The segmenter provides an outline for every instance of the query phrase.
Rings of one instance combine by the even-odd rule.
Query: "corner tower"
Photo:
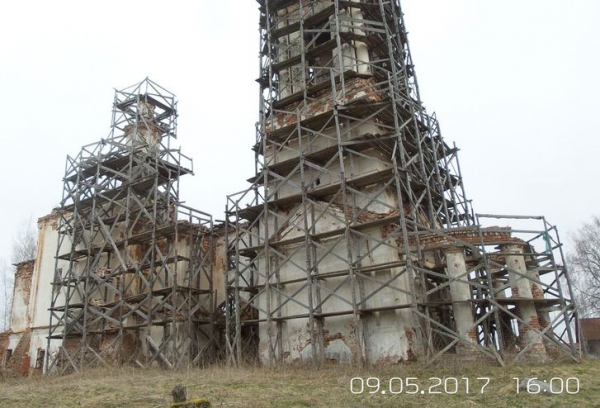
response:
[[[63,372],[82,369],[93,364],[132,364],[147,367],[157,364],[167,368],[176,368],[214,359],[215,337],[213,325],[214,291],[212,279],[213,223],[210,215],[182,205],[179,200],[179,177],[193,173],[192,161],[172,145],[177,129],[176,97],[147,78],[137,85],[115,92],[111,132],[107,139],[83,147],[76,157],[67,159],[58,230],[59,234],[52,294],[47,372]]]

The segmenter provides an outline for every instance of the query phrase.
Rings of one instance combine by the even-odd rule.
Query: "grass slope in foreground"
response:
[[[446,361],[427,367],[414,364],[367,368],[345,367],[328,367],[317,370],[300,367],[253,368],[231,369],[216,367],[176,372],[127,368],[91,370],[83,374],[74,374],[62,377],[39,377],[26,379],[0,378],[0,407],[23,407],[28,406],[63,407],[167,407],[171,401],[170,392],[177,383],[185,385],[189,398],[208,398],[214,407],[463,407],[596,407],[600,406],[600,360],[587,359],[580,364],[562,362],[544,366],[518,365],[499,367]],[[548,381],[553,378],[554,391],[558,391],[561,383],[565,386],[568,378],[569,392],[574,392],[575,378],[579,384],[579,392],[569,395],[566,388],[558,395],[533,395],[522,389],[517,395],[516,377],[522,380],[534,377]],[[532,382],[529,389],[533,394],[538,389]],[[350,392],[351,380],[355,394]],[[483,388],[487,377],[490,382]],[[470,390],[466,394],[467,381]],[[362,384],[365,390],[359,394]]]

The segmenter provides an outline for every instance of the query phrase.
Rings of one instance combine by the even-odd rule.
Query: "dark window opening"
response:
[[[41,348],[39,348],[37,352],[36,367],[36,369],[43,369],[44,365],[45,355],[45,350]]]
[[[325,30],[317,33],[305,33],[304,36],[305,44],[307,47],[310,43],[310,48],[316,47],[325,43],[332,39],[331,32]]]
[[[6,352],[4,361],[4,365],[8,364],[9,360],[11,359],[13,350],[11,349],[7,349]]]

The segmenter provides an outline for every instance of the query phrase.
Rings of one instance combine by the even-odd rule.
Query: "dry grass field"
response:
[[[579,364],[565,362],[544,366],[518,365],[500,367],[452,362],[442,362],[434,366],[425,367],[417,364],[401,365],[381,368],[331,367],[314,370],[309,368],[295,367],[226,369],[221,367],[174,372],[155,370],[142,370],[130,368],[93,370],[61,377],[39,377],[26,379],[0,378],[0,407],[168,407],[171,400],[170,392],[176,383],[187,387],[189,398],[208,398],[214,407],[487,407],[600,407],[600,360],[586,360]],[[522,390],[518,395],[515,377],[520,379],[536,377],[545,380],[553,379],[554,392],[569,378],[569,395],[566,390],[557,395],[532,395]],[[351,378],[361,377],[365,383],[356,378],[353,383],[354,392],[359,392],[362,382],[365,391],[354,395],[350,388]],[[574,394],[576,381],[571,378],[578,378],[579,391]],[[476,378],[489,377],[489,384],[481,391],[486,379]],[[466,382],[469,381],[469,394],[466,393]],[[455,391],[457,383],[459,389],[456,394],[446,393]],[[399,393],[400,379],[404,390]],[[537,387],[532,386],[530,391],[535,392]]]

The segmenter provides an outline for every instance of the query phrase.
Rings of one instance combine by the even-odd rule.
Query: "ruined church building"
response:
[[[115,93],[110,137],[83,147],[76,157],[68,157],[60,206],[38,221],[38,251],[36,259],[18,265],[10,330],[0,335],[0,363],[24,376],[39,371],[62,374],[98,365],[160,366],[171,369],[225,362],[232,367],[247,363],[278,364],[391,364],[407,361],[433,362],[442,358],[478,359],[501,364],[516,360],[544,362],[563,355],[579,361],[575,332],[577,316],[557,230],[543,217],[476,215],[465,193],[456,147],[445,142],[435,116],[426,113],[420,98],[399,0],[260,0],[260,109],[254,146],[255,170],[247,190],[227,196],[225,222],[216,224],[211,215],[180,204],[179,179],[193,172],[192,161],[174,144],[177,132],[177,102],[174,95],[149,79]]]

